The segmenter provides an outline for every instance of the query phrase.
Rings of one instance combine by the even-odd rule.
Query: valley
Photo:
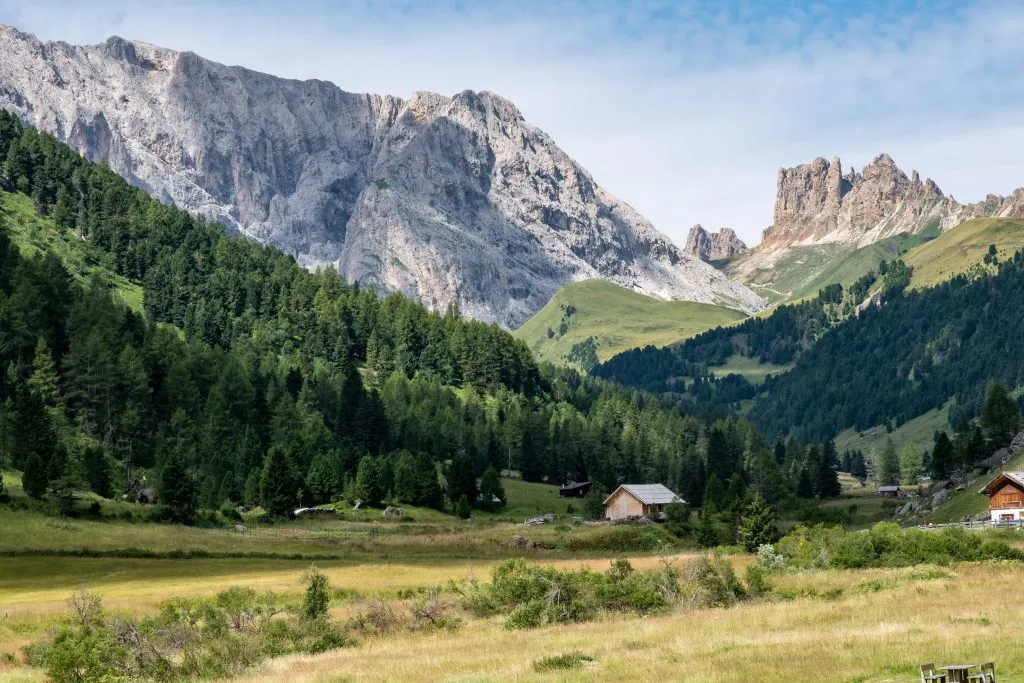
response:
[[[0,681],[27,683],[514,680],[631,681],[641,672],[658,680],[913,683],[925,661],[997,662],[1000,680],[1024,680],[1023,614],[1005,601],[1020,594],[1024,537],[1024,188],[965,204],[882,153],[858,170],[824,158],[777,170],[772,224],[751,248],[730,228],[691,228],[684,248],[607,190],[510,100],[487,90],[393,96],[347,92],[325,80],[290,80],[119,36],[91,46],[52,41],[0,24],[0,504]],[[670,165],[704,167],[698,148]],[[725,173],[719,182],[732,201],[744,201]]]

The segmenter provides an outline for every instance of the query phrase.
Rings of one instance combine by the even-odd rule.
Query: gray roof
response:
[[[878,487],[878,492],[894,492],[900,490],[900,487],[896,485],[886,485]]]
[[[1005,477],[1018,486],[1024,489],[1024,471],[1005,471],[996,475],[986,486],[981,489],[980,493],[988,493],[988,489],[1000,479],[1000,478]]]
[[[678,503],[684,503],[683,499],[661,484],[622,484],[619,488],[625,490],[638,500],[645,504],[650,505]]]

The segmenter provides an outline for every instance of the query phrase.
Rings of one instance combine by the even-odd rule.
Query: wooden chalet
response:
[[[902,498],[902,490],[900,486],[896,485],[886,485],[878,487],[878,492],[879,496],[887,498]]]
[[[592,486],[592,482],[570,482],[559,487],[559,493],[560,497],[567,498],[581,498],[586,496],[589,492]]]
[[[605,517],[613,521],[633,517],[646,517],[652,519],[661,519],[664,515],[664,508],[669,504],[686,502],[676,494],[661,484],[622,484],[604,501]]]
[[[1024,472],[1018,471],[1007,471],[999,474],[983,488],[979,493],[990,496],[990,518],[992,522],[1019,522],[1024,521]]]

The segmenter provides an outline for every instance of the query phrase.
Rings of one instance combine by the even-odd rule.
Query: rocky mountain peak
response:
[[[959,204],[945,196],[930,177],[922,183],[919,172],[913,171],[908,178],[888,153],[877,156],[858,173],[851,169],[844,177],[838,156],[828,163],[821,157],[807,164],[779,170],[773,225],[763,233],[762,248],[771,249],[794,245],[845,242],[864,245],[890,235],[906,232],[918,232],[936,222],[944,229],[958,222],[954,215]]]
[[[745,252],[748,248],[731,228],[721,228],[718,232],[708,233],[700,224],[696,224],[689,231],[684,251],[704,261],[715,261],[728,259]]]
[[[350,279],[387,291],[400,291],[439,311],[456,302],[466,314],[514,328],[543,306],[562,284],[600,277],[653,297],[722,304],[750,312],[765,305],[757,295],[678,247],[635,210],[603,189],[545,133],[528,123],[513,103],[493,93],[466,91],[450,96],[421,91],[408,98],[346,92],[327,82],[288,80],[117,37],[90,47],[48,42],[0,25],[0,104],[33,126],[52,133],[93,160],[102,159],[125,178],[162,200],[215,220],[255,240],[276,245],[307,267],[332,266]]]

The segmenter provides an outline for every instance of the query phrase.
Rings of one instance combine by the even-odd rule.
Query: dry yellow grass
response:
[[[527,631],[505,631],[502,619],[471,619],[459,633],[397,635],[366,639],[357,647],[314,656],[296,656],[274,660],[233,683],[359,681],[635,680],[639,673],[652,680],[911,682],[917,663],[997,660],[1002,681],[1024,681],[1024,613],[1016,607],[1024,595],[1020,564],[983,564],[934,569],[798,572],[772,578],[779,592],[790,599],[721,609],[643,618],[612,615],[595,622]],[[214,560],[106,560],[77,558],[56,560],[66,566],[41,574],[20,589],[10,584],[0,592],[0,651],[12,651],[39,636],[63,605],[77,575],[87,577],[92,588],[104,594],[108,605],[120,610],[149,611],[161,600],[178,595],[208,595],[234,584],[298,596],[301,562]],[[469,575],[486,580],[494,563],[488,560],[471,562],[323,565],[333,585],[369,593],[437,584]],[[532,667],[535,660],[577,650],[592,656],[596,662],[574,670],[539,674]],[[40,681],[40,674],[23,668],[6,668],[0,662],[0,681]],[[570,559],[549,562],[563,568],[606,568],[608,560]],[[33,570],[33,566],[12,566],[29,558],[0,560],[0,578]],[[661,557],[634,558],[637,568],[658,566]],[[737,556],[731,559],[740,569],[750,558]],[[345,607],[333,611],[339,616],[348,611]]]
[[[784,584],[845,588],[844,597],[832,600],[806,598],[778,603],[750,604],[727,610],[702,611],[649,618],[610,618],[592,623],[527,631],[506,632],[498,619],[474,622],[460,633],[371,640],[358,647],[312,657],[288,657],[273,662],[234,683],[361,681],[439,681],[573,680],[590,681],[681,680],[692,681],[816,681],[907,682],[919,680],[913,672],[922,660],[944,663],[998,661],[1001,681],[1024,681],[1024,650],[1021,638],[1024,615],[1016,606],[1022,596],[1019,565],[976,566],[957,567],[955,579],[913,580],[911,570],[807,573],[784,577]],[[577,650],[593,656],[596,663],[575,671],[538,674],[531,666],[537,659]],[[895,588],[861,592],[855,587],[874,580],[896,581]]]

